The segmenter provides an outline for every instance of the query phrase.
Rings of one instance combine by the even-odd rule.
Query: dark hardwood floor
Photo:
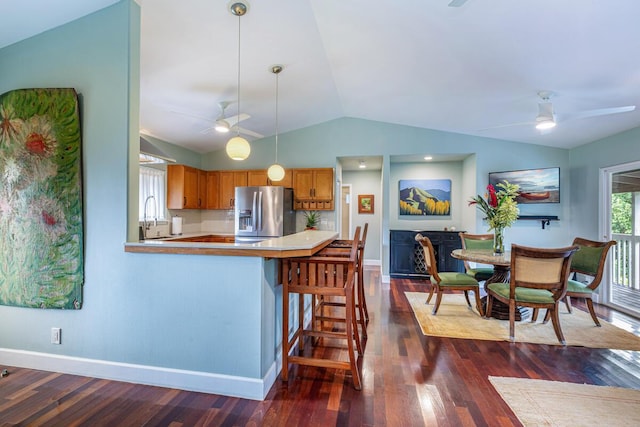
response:
[[[640,389],[640,352],[555,346],[426,337],[422,334],[404,295],[404,291],[427,291],[425,282],[393,279],[391,284],[381,284],[378,269],[365,269],[370,320],[364,356],[360,358],[363,374],[363,391],[354,390],[349,374],[333,370],[292,365],[289,385],[278,380],[262,402],[25,369],[6,367],[11,374],[0,379],[0,426],[24,425],[29,426],[293,426],[504,426],[521,425],[490,383],[487,376],[508,376],[626,387]],[[597,306],[599,315],[604,319],[623,322],[638,335],[640,330],[640,321]],[[345,352],[337,349],[315,351]]]

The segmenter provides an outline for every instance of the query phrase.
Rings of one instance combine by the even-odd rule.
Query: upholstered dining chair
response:
[[[617,244],[615,241],[602,242],[576,237],[572,243],[580,248],[578,252],[574,255],[571,264],[570,271],[572,275],[568,282],[566,295],[564,299],[568,312],[572,313],[571,302],[571,298],[584,298],[590,314],[596,326],[600,327],[601,325],[596,315],[593,304],[592,296],[600,284],[602,279],[608,253],[611,247]],[[577,279],[576,273],[592,278],[586,282],[582,282]],[[537,313],[534,309],[533,320],[537,317]],[[547,315],[544,320],[548,320]]]
[[[462,249],[474,250],[475,249],[486,249],[491,250],[493,247],[494,234],[471,234],[464,232],[460,232],[459,235],[461,239]],[[485,281],[491,277],[494,273],[493,267],[471,267],[468,261],[464,260],[464,265],[466,273],[468,274],[478,281]]]
[[[511,341],[515,341],[515,314],[516,306],[547,309],[550,314],[556,336],[562,345],[566,345],[559,321],[558,308],[560,300],[566,295],[571,259],[574,253],[578,250],[578,246],[548,249],[528,247],[512,244],[511,253],[511,274],[509,283],[496,282],[486,285],[487,297],[487,303],[486,312],[490,314],[494,298],[509,306],[509,337]]]
[[[430,276],[430,280],[432,285],[426,303],[428,304],[435,292],[436,300],[432,313],[437,314],[442,298],[444,290],[451,291],[463,291],[468,305],[471,308],[471,303],[469,299],[468,292],[473,291],[475,296],[476,308],[481,317],[484,315],[483,309],[479,294],[479,285],[478,281],[466,273],[454,272],[439,272],[437,269],[434,249],[430,239],[417,233],[415,240],[420,243],[423,250],[427,272]]]

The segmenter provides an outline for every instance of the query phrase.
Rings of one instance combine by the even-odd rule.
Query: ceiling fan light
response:
[[[267,172],[268,178],[272,181],[281,181],[285,176],[285,172],[284,168],[280,165],[276,163],[269,167]]]
[[[230,127],[228,122],[225,120],[221,119],[216,121],[214,128],[217,132],[224,133],[226,133],[230,131]]]
[[[539,117],[536,121],[536,129],[541,130],[547,130],[552,128],[556,126],[556,121],[552,118],[541,118]]]
[[[234,160],[244,160],[249,157],[251,149],[249,142],[245,139],[239,136],[235,136],[228,141],[226,145],[226,152],[229,157]]]

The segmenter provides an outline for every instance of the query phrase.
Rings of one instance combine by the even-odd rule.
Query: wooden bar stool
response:
[[[358,342],[357,326],[355,312],[354,289],[356,274],[356,267],[360,230],[358,226],[348,256],[319,256],[286,258],[282,259],[283,308],[282,381],[288,381],[288,363],[347,370],[351,372],[355,390],[361,390],[360,374],[356,361],[354,342]],[[345,297],[344,319],[339,320],[345,324],[344,330],[325,330],[314,315],[308,329],[304,324],[304,294],[310,294],[314,299],[318,297]],[[347,342],[348,361],[343,361],[304,356],[304,340],[306,336],[318,338],[343,339]],[[298,326],[289,340],[289,297],[291,293],[299,294]],[[288,355],[291,349],[297,344],[299,350],[298,355]]]
[[[366,329],[369,321],[369,315],[366,302],[364,280],[363,276],[364,262],[364,252],[368,228],[368,223],[365,223],[363,230],[362,238],[359,242],[356,264],[356,273],[357,277],[356,284],[356,307],[359,315],[357,320],[361,327],[362,335],[363,339],[367,337]],[[318,253],[319,256],[348,256],[353,240],[335,240]],[[321,312],[324,306],[342,306],[345,304],[338,302],[331,302],[321,300],[317,306]]]

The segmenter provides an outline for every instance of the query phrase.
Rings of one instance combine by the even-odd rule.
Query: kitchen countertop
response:
[[[172,236],[168,238],[125,243],[125,252],[209,255],[236,256],[252,256],[268,258],[281,258],[312,255],[330,243],[338,237],[337,231],[306,230],[301,232],[282,237],[270,239],[254,243],[179,242],[173,239],[209,235],[217,233],[188,233],[188,235]]]

